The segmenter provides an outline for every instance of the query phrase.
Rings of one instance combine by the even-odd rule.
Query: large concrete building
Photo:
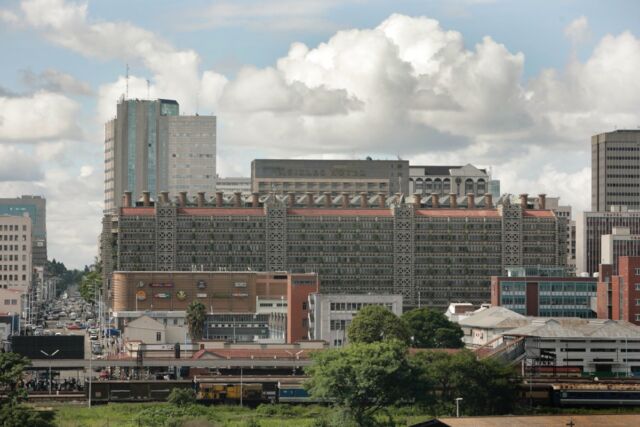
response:
[[[614,227],[611,234],[602,235],[601,240],[601,259],[600,264],[612,265],[612,274],[619,274],[618,263],[620,257],[627,256],[640,256],[640,235],[632,235],[629,228],[623,227]]]
[[[578,214],[576,220],[576,272],[592,274],[598,272],[598,266],[601,261],[602,235],[613,234],[614,227],[623,227],[629,229],[629,235],[640,235],[640,210],[630,211],[624,207],[612,206],[608,212],[585,212]]]
[[[436,193],[442,196],[448,196],[453,194],[459,197],[466,197],[467,194],[472,193],[476,196],[480,197],[487,193],[491,193],[488,185],[492,178],[486,169],[480,169],[470,164],[462,166],[410,166],[409,171],[409,190],[410,194],[419,193],[425,195]],[[499,181],[493,184],[499,186]]]
[[[25,213],[24,216],[10,216],[6,215],[0,216],[0,288],[5,289],[16,289],[26,294],[32,282],[32,275],[33,271],[32,260],[32,223],[29,215]]]
[[[370,195],[382,192],[389,194],[401,193],[408,194],[409,162],[401,160],[311,160],[277,159],[257,159],[252,161],[251,170],[252,192],[267,194],[272,192],[281,194],[289,192],[312,192],[318,194],[329,192],[334,195],[343,193],[358,194],[365,192]]]
[[[602,212],[607,211],[614,205],[627,206],[632,209],[640,209],[640,130],[615,130],[617,131],[593,135],[591,141],[592,155],[591,164],[592,186],[591,207],[592,211]]]
[[[32,226],[32,244],[33,266],[45,267],[47,259],[47,238],[46,215],[46,199],[40,196],[30,195],[22,195],[21,197],[15,198],[0,198],[0,216],[8,215],[9,216],[17,216],[21,217],[26,214],[31,218]]]
[[[164,194],[159,202],[134,207],[128,201],[117,216],[106,216],[103,225],[103,269],[107,283],[112,270],[135,271],[179,271],[206,270],[317,272],[320,276],[321,293],[362,293],[402,295],[406,306],[422,305],[445,308],[453,301],[480,303],[490,300],[490,276],[501,276],[507,266],[564,266],[566,262],[566,224],[551,211],[544,209],[526,209],[526,195],[521,195],[520,204],[505,196],[495,206],[489,194],[478,201],[470,193],[464,206],[458,205],[456,199],[450,199],[448,205],[441,204],[437,194],[426,200],[419,195],[409,198],[399,195],[388,197],[385,192],[371,198],[365,193],[354,197],[347,193],[334,198],[329,192],[319,197],[313,193],[243,197],[238,193],[229,198],[218,192],[214,203],[208,203],[203,193],[194,202],[184,194],[176,205]]]
[[[179,104],[173,100],[122,100],[118,103],[116,118],[106,123],[105,128],[105,213],[115,213],[121,204],[120,195],[126,191],[132,191],[133,200],[138,200],[144,191],[149,191],[155,197],[160,191],[168,191],[174,197],[181,191],[210,191],[215,188],[216,170],[216,118],[212,116],[179,116]]]
[[[617,261],[618,271],[614,273],[612,264],[601,264],[599,267],[599,277],[597,287],[597,312],[598,318],[603,319],[624,320],[640,326],[640,256],[621,256]]]

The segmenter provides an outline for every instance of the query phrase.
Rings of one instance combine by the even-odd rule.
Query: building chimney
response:
[[[217,191],[216,194],[216,207],[222,207],[223,205],[223,192],[221,191]]]
[[[124,193],[124,197],[123,201],[124,207],[132,207],[132,192],[130,191],[125,191]]]
[[[432,208],[439,208],[439,194],[437,193],[431,193],[432,204]]]
[[[179,199],[180,207],[186,207],[187,203],[187,192],[184,191],[179,193]]]
[[[342,202],[342,207],[344,208],[348,208],[350,200],[349,199],[349,193],[345,192],[343,193],[342,194],[343,197]]]
[[[449,202],[450,208],[455,209],[458,207],[457,204],[457,194],[455,193],[449,193]]]
[[[421,207],[421,200],[422,196],[421,193],[415,193],[414,196],[414,209],[420,209]]]
[[[252,194],[252,207],[254,208],[258,208],[259,206],[259,193],[255,192],[253,193]]]
[[[522,193],[524,194],[520,194],[520,204],[522,209],[525,210],[527,209],[528,203],[528,194],[526,193]]]
[[[296,199],[295,197],[295,193],[294,192],[290,192],[289,191],[287,200],[288,204],[288,207],[292,208],[293,207],[294,207]]]
[[[143,191],[143,206],[145,207],[149,207],[150,205],[150,192],[148,191]]]
[[[386,193],[381,192],[378,195],[379,208],[383,209],[386,208]]]
[[[467,207],[468,209],[472,209],[475,208],[475,197],[474,193],[467,193]]]
[[[205,203],[205,192],[198,192],[197,195],[197,206],[200,207],[204,207]]]
[[[546,194],[540,194],[538,195],[539,201],[539,209],[544,210],[546,209]]]
[[[491,193],[485,193],[484,198],[484,204],[486,209],[491,209],[493,208],[492,195]]]
[[[162,191],[161,194],[162,203],[165,205],[169,205],[170,204],[169,197],[169,192],[167,191]]]
[[[307,192],[307,206],[309,207],[313,207],[314,205],[314,194],[311,192]]]
[[[329,192],[325,192],[324,194],[325,198],[324,203],[325,201],[325,207],[327,208],[331,208],[332,206],[332,194]]]
[[[360,195],[360,204],[361,208],[368,208],[368,193],[366,192],[361,192]]]
[[[241,200],[242,193],[240,192],[235,192],[234,195],[234,207],[238,208],[242,206],[242,198]]]

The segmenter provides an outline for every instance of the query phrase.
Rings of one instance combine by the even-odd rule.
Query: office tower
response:
[[[44,197],[32,195],[23,195],[17,198],[0,198],[0,216],[8,215],[9,216],[17,216],[21,217],[27,214],[31,218],[32,228],[32,236],[31,251],[33,259],[32,262],[34,267],[44,267],[47,260],[47,238],[46,215],[46,200]]]
[[[633,209],[640,209],[640,130],[618,130],[613,132],[604,133],[592,136],[591,144],[592,152],[591,166],[592,174],[592,204],[591,211],[600,212],[608,211],[612,205],[623,206]]]
[[[622,256],[636,257],[640,256],[640,235],[632,235],[629,228],[625,227],[613,227],[612,234],[601,235],[601,258],[600,263],[612,266],[612,274],[619,274],[618,261]]]
[[[28,290],[32,280],[32,222],[28,212],[21,216],[14,216],[4,215],[0,216],[0,288],[5,289],[16,289],[25,294]]]
[[[118,103],[116,118],[106,123],[105,128],[105,213],[114,213],[121,205],[121,195],[126,191],[130,191],[134,201],[138,200],[144,191],[149,191],[154,199],[160,191],[168,191],[173,197],[182,191],[198,192],[203,191],[211,191],[215,188],[216,166],[216,118],[212,116],[179,116],[179,104],[173,100],[160,99],[156,100],[122,100]]]
[[[112,270],[129,271],[282,271],[319,273],[322,293],[362,293],[402,295],[407,306],[421,305],[445,308],[453,301],[480,303],[490,301],[490,276],[500,276],[507,266],[564,266],[566,262],[566,223],[548,209],[527,209],[527,195],[522,195],[519,203],[504,196],[495,207],[489,194],[478,200],[471,193],[463,204],[456,198],[441,198],[435,193],[431,198],[390,196],[383,192],[370,198],[365,191],[356,197],[346,192],[334,198],[329,191],[320,197],[311,192],[304,194],[272,195],[243,197],[239,192],[228,198],[217,192],[214,203],[209,203],[203,195],[192,201],[185,194],[176,205],[165,194],[154,206],[123,207],[117,216],[107,216],[103,224],[103,270],[107,276]]]
[[[496,180],[492,181],[486,169],[480,169],[470,164],[463,166],[410,166],[409,171],[409,194],[419,193],[425,195],[429,195],[433,193],[444,195],[454,194],[460,197],[466,197],[467,194],[472,193],[477,196],[484,196],[485,193],[491,193],[497,199],[499,196],[499,181]],[[489,184],[493,182],[494,188],[489,188]],[[497,184],[497,192],[494,190]]]
[[[320,193],[329,192],[335,195],[345,192],[359,195],[362,191],[372,195],[382,192],[387,194],[408,193],[409,162],[401,160],[373,160],[369,158],[365,160],[304,160],[258,159],[252,161],[251,172],[252,192],[267,194],[271,192],[282,194],[292,191],[297,192],[311,192]]]

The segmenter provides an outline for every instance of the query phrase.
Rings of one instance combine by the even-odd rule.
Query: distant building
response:
[[[485,169],[480,169],[470,164],[463,166],[410,166],[409,171],[409,194],[419,193],[425,195],[436,193],[442,196],[448,196],[453,193],[459,197],[465,197],[469,193],[473,194],[477,197],[483,196],[487,193],[492,193],[489,188],[490,176]],[[494,180],[493,187],[497,186],[497,191],[496,200],[499,196],[499,181]]]
[[[497,340],[506,332],[517,327],[530,323],[525,316],[521,314],[503,307],[494,306],[486,309],[479,310],[469,316],[459,320],[458,323],[463,331],[463,341],[466,347],[473,348],[481,347]]]
[[[591,201],[591,209],[595,212],[605,212],[610,210],[611,206],[627,206],[632,209],[640,209],[640,130],[616,130],[616,131],[599,134],[592,136],[591,141],[592,154],[591,161],[592,192]]]
[[[629,227],[614,227],[611,234],[606,234],[601,236],[601,257],[600,264],[608,264],[612,266],[612,274],[619,274],[618,261],[622,256],[640,256],[640,235],[631,235]]]
[[[572,221],[572,208],[568,205],[560,205],[559,197],[549,197],[543,194],[536,197],[528,197],[528,207],[532,209],[539,209],[543,208],[552,210],[558,217],[563,219],[568,228],[566,230],[567,234],[566,238],[567,244],[567,265],[569,269],[569,272],[575,273],[576,261],[576,240],[575,221]]]
[[[179,104],[173,100],[142,100],[134,99],[120,101],[117,106],[117,117],[105,124],[105,213],[114,213],[121,205],[121,195],[126,191],[132,192],[133,201],[138,201],[142,196],[144,191],[148,191],[154,199],[162,191],[168,191],[172,197],[183,191],[197,192],[215,189],[216,167],[216,116],[179,116]]]
[[[407,194],[409,190],[409,162],[401,160],[328,160],[262,159],[252,160],[251,169],[251,191],[263,194],[273,193],[281,194],[292,192],[300,193],[309,192],[316,194],[330,193],[335,196],[345,193],[352,194],[358,194],[365,193],[369,195],[402,193]]]
[[[401,295],[365,295],[325,294],[314,293],[308,296],[308,304],[310,309],[309,322],[309,340],[323,340],[328,342],[330,347],[342,347],[348,343],[347,330],[356,314],[363,308],[370,305],[376,305],[384,307],[399,317],[403,311],[403,300]]]
[[[595,303],[597,283],[596,278],[573,277],[568,275],[565,268],[545,268],[532,267],[528,268],[507,268],[507,277],[491,277],[491,305],[496,306],[501,306],[523,315],[545,317],[569,317],[592,318],[596,317]]]
[[[599,277],[597,287],[597,314],[599,319],[603,319],[624,320],[640,326],[640,256],[622,256],[617,260],[618,268],[618,273],[613,273],[613,265],[609,264],[602,264],[599,268]]]
[[[0,288],[0,315],[5,316],[13,314],[21,315],[23,313],[24,291],[20,289],[6,288]]]
[[[32,246],[33,266],[45,266],[47,259],[47,238],[46,215],[46,200],[44,197],[32,195],[23,195],[16,198],[0,198],[0,216],[17,216],[21,217],[27,214],[31,218],[32,226]]]
[[[237,192],[247,195],[251,193],[251,178],[247,177],[228,177],[224,178],[218,177],[216,181],[216,192],[222,192],[228,194],[233,194]]]
[[[24,293],[27,292],[32,282],[33,269],[32,264],[32,224],[31,219],[26,212],[23,216],[0,216],[0,289],[17,289]]]
[[[622,227],[629,228],[629,235],[640,235],[640,211],[632,211],[623,206],[613,206],[609,212],[584,212],[578,215],[576,221],[576,272],[592,274],[598,272],[598,266],[601,261],[601,236],[612,234],[614,227]]]

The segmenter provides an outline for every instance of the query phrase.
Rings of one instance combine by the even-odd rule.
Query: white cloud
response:
[[[13,12],[9,10],[4,9],[0,9],[0,21],[5,23],[9,25],[15,25],[19,24],[19,19],[18,15]]]
[[[43,178],[43,172],[40,164],[28,153],[14,146],[10,145],[0,144],[0,182],[17,181],[37,181]]]
[[[22,80],[29,88],[36,90],[44,90],[52,92],[57,92],[69,95],[93,95],[93,90],[89,84],[81,81],[70,75],[53,69],[47,69],[38,74],[30,70],[22,70],[21,75]]]
[[[77,135],[79,131],[76,122],[79,107],[76,102],[60,94],[43,91],[39,91],[29,96],[19,97],[0,96],[0,144],[4,141],[28,141],[49,140]]]
[[[577,45],[585,42],[589,40],[590,34],[588,20],[585,16],[581,16],[571,22],[564,30],[565,36],[575,45]]]

